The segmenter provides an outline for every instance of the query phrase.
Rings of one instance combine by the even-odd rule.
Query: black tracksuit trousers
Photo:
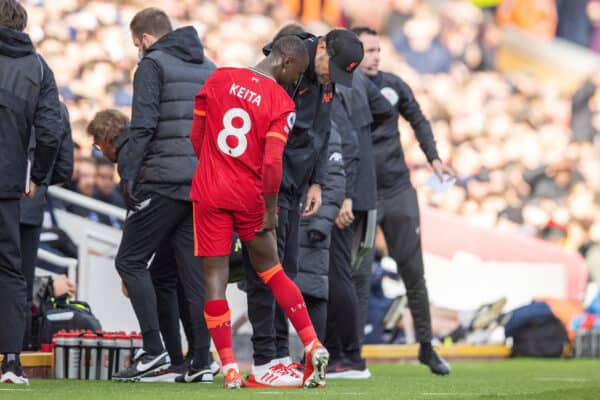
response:
[[[175,200],[153,193],[148,199],[142,202],[139,210],[129,213],[125,223],[122,239],[116,259],[116,267],[126,287],[144,337],[144,350],[153,354],[162,353],[163,347],[160,341],[158,304],[152,275],[147,266],[152,256],[156,251],[158,258],[155,262],[154,268],[159,265],[159,272],[168,266],[176,269],[188,306],[191,323],[193,350],[194,356],[201,360],[208,359],[210,338],[203,315],[204,297],[204,284],[200,258],[194,256],[194,237],[192,203],[188,201]],[[159,295],[160,307],[172,318],[179,318],[179,311],[173,306],[177,303],[176,288],[173,284],[172,274],[167,274],[166,289],[159,284],[159,293],[171,293],[165,297]],[[171,247],[169,251],[161,252],[164,245]],[[160,274],[155,270],[155,282]],[[172,321],[165,326],[174,327]]]
[[[21,352],[26,320],[27,292],[27,287],[22,268],[20,232],[20,199],[0,199],[0,302],[2,309],[2,316],[0,320],[0,354]]]
[[[25,278],[27,287],[27,297],[26,320],[23,345],[25,350],[30,349],[34,341],[31,336],[32,322],[32,314],[31,310],[33,297],[33,284],[35,276],[35,263],[37,259],[37,252],[39,247],[41,227],[36,225],[20,224],[20,236],[22,252],[22,266],[23,274]]]
[[[415,190],[412,186],[388,198],[382,200],[380,204],[383,216],[381,224],[390,255],[397,262],[398,272],[402,278],[406,288],[408,303],[414,322],[417,341],[421,343],[429,343],[432,339],[430,308],[427,289],[425,280],[421,240],[419,209],[417,195]]]
[[[244,247],[244,266],[246,278],[247,301],[248,307],[248,317],[253,329],[252,339],[254,351],[254,365],[263,365],[276,358],[281,358],[289,356],[289,339],[288,320],[284,313],[277,305],[270,288],[261,281],[251,264],[246,251]],[[299,248],[298,235],[300,215],[299,208],[288,209],[283,207],[279,210],[277,234],[278,255],[285,273],[293,280],[298,272],[298,256]]]
[[[359,332],[360,312],[357,294],[353,280],[351,264],[352,260],[352,248],[355,229],[363,223],[367,216],[366,212],[354,211],[355,220],[351,226],[345,229],[340,229],[336,226],[332,229],[329,262],[329,300],[327,314],[327,328],[325,345],[330,352],[332,361],[339,360],[343,355],[354,362],[360,361],[361,340]]]

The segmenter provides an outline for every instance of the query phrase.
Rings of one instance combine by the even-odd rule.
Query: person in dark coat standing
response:
[[[24,350],[30,349],[33,342],[31,335],[31,308],[33,297],[33,285],[35,273],[35,265],[46,204],[46,195],[48,186],[67,183],[73,174],[73,144],[68,111],[65,105],[61,101],[60,106],[62,120],[63,132],[60,142],[60,149],[53,164],[51,171],[37,188],[33,198],[25,198],[21,200],[20,225],[20,235],[22,250],[22,267],[27,285],[27,311],[26,326],[23,346]],[[30,144],[30,151],[34,153],[35,145],[35,135],[33,135]]]
[[[381,226],[392,258],[396,261],[398,270],[407,289],[408,304],[414,319],[417,339],[420,344],[419,361],[429,367],[434,374],[447,375],[450,371],[450,367],[435,351],[431,344],[432,337],[430,311],[427,288],[425,283],[421,241],[419,210],[416,192],[410,181],[410,173],[405,161],[398,130],[398,119],[400,115],[411,124],[421,147],[438,178],[442,180],[454,175],[453,170],[442,163],[438,155],[430,124],[422,112],[409,86],[397,76],[379,70],[379,55],[380,49],[377,33],[369,28],[357,28],[353,31],[358,34],[365,48],[365,56],[360,68],[377,86],[393,107],[393,115],[373,131],[373,145],[375,154]]]
[[[299,271],[296,277],[295,281],[302,293],[319,340],[325,341],[327,317],[327,304],[329,297],[329,280],[328,276],[329,264],[329,249],[331,241],[331,232],[344,197],[345,187],[345,177],[340,134],[335,128],[331,130],[328,148],[327,176],[322,186],[322,204],[315,216],[304,218],[300,221],[299,238]]]
[[[50,171],[59,148],[62,129],[58,93],[53,73],[44,60],[36,52],[28,35],[23,32],[27,23],[27,12],[16,0],[0,0],[0,303],[2,307],[2,317],[0,321],[0,353],[4,355],[1,367],[0,382],[28,384],[22,370],[19,355],[21,351],[26,321],[27,287],[22,268],[22,249],[20,241],[20,200],[22,196],[33,197],[37,185],[41,185]],[[35,132],[36,146],[33,163],[27,157],[32,128]]]
[[[128,214],[124,226],[122,240],[115,260],[116,268],[125,286],[142,331],[144,347],[129,367],[112,376],[115,380],[136,381],[151,375],[161,375],[161,371],[170,367],[171,361],[161,341],[157,308],[157,301],[150,272],[146,268],[152,256],[165,241],[171,243],[178,271],[186,278],[181,280],[190,308],[191,319],[195,325],[194,359],[185,375],[185,382],[212,382],[212,374],[207,364],[210,339],[203,316],[204,293],[203,276],[199,258],[194,256],[194,241],[192,207],[189,195],[197,160],[189,136],[193,118],[194,97],[215,69],[214,63],[207,59],[197,33],[193,27],[185,27],[174,30],[165,12],[155,8],[146,8],[135,15],[130,25],[134,45],[139,49],[141,60],[134,75],[132,113],[125,156],[130,168],[121,179]],[[96,143],[102,151],[103,143]]]
[[[346,181],[344,198],[332,232],[329,263],[329,296],[326,345],[331,355],[331,361],[327,376],[333,379],[368,379],[371,375],[361,355],[362,340],[367,308],[370,276],[373,257],[370,250],[361,261],[352,261],[356,256],[356,244],[362,240],[372,210],[376,210],[376,193],[375,170],[371,136],[372,128],[392,115],[391,107],[372,82],[358,69],[354,74],[351,88],[343,87],[336,88],[336,99],[331,123],[337,126],[342,137],[342,145],[346,176]],[[357,270],[353,272],[353,263]]]

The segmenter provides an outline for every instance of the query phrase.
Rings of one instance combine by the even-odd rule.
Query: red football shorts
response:
[[[261,229],[264,215],[264,204],[255,211],[234,211],[215,208],[207,205],[199,201],[193,201],[193,207],[194,229],[194,251],[196,256],[214,257],[219,256],[229,256],[231,252],[234,230],[244,244],[254,239],[256,235],[256,231]]]

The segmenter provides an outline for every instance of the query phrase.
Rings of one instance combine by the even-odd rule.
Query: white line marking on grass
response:
[[[460,393],[440,392],[442,393],[432,392],[421,393],[422,396],[472,396],[480,396],[484,394],[482,393],[466,393],[464,392]],[[498,394],[501,395],[503,394]]]
[[[291,390],[293,391],[257,391],[252,393],[274,395],[280,395],[282,394],[289,395],[302,394],[307,392],[305,391],[297,391]],[[356,396],[360,396],[364,394],[365,393],[357,392],[344,392],[340,393],[334,393],[337,395]]]
[[[534,378],[534,380],[539,381],[559,382],[563,382],[580,383],[589,381],[589,379],[585,378],[575,378],[555,377],[542,377],[538,378]]]
[[[275,394],[280,395],[278,394],[282,394],[285,392],[279,391],[259,391],[261,392],[257,392],[255,393],[262,394],[267,394],[271,395]]]
[[[32,389],[24,388],[26,389],[9,388],[0,388],[0,391],[32,391]]]

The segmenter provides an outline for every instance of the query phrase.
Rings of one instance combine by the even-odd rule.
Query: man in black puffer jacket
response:
[[[295,281],[302,293],[319,340],[324,341],[326,332],[329,283],[329,248],[331,241],[331,232],[345,194],[345,177],[341,143],[341,138],[335,127],[331,129],[328,148],[327,176],[322,185],[322,204],[315,216],[304,218],[300,221],[299,240],[299,271],[296,277]]]
[[[182,281],[189,303],[194,305],[190,310],[192,320],[197,326],[196,332],[201,332],[200,337],[195,338],[195,346],[201,346],[203,354],[193,354],[198,357],[190,368],[194,369],[185,382],[212,380],[212,375],[206,365],[210,340],[203,316],[203,280],[199,258],[194,256],[194,243],[192,205],[188,195],[197,162],[189,137],[192,122],[195,96],[215,68],[214,64],[206,58],[195,28],[187,27],[173,30],[166,14],[161,9],[147,8],[137,13],[130,25],[134,44],[140,51],[141,60],[135,73],[131,122],[125,156],[129,169],[122,174],[124,193],[128,213],[119,250],[115,262],[139,322],[143,336],[144,352],[136,357],[131,366],[113,375],[113,379],[135,381],[169,368],[170,361],[160,338],[157,303],[151,276],[147,268],[150,259],[163,242],[171,243],[177,267],[185,277]],[[95,143],[102,148],[103,143]]]

